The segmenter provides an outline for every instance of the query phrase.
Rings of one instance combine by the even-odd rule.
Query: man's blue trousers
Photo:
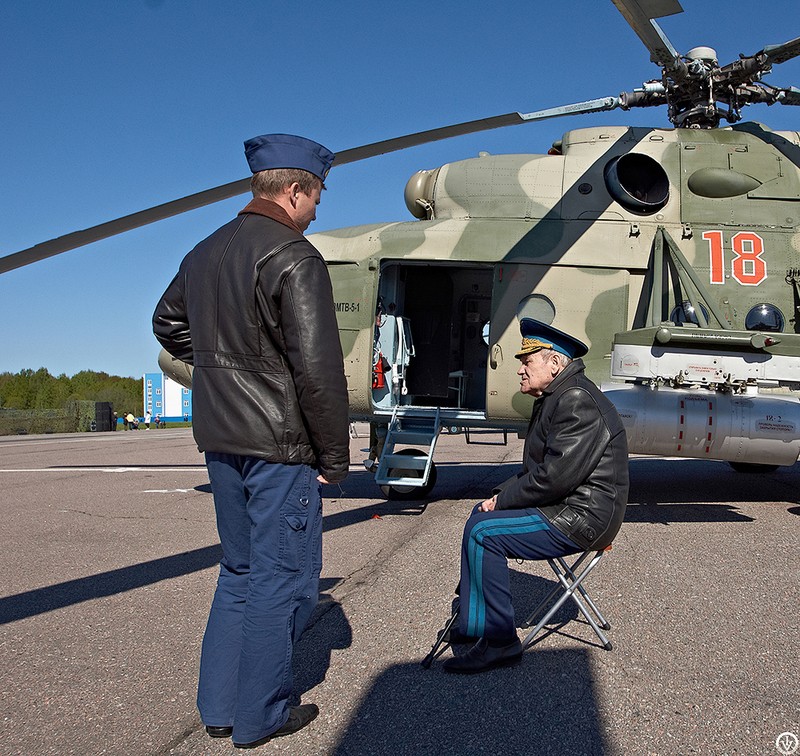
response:
[[[509,581],[507,558],[538,560],[575,553],[584,550],[549,524],[536,508],[480,512],[477,505],[474,509],[464,528],[461,558],[459,629],[463,635],[499,640],[516,638],[516,628]]]
[[[233,727],[233,742],[246,743],[265,737],[281,727],[289,717],[288,700],[292,690],[292,650],[317,602],[322,556],[322,505],[316,470],[304,465],[285,465],[243,456],[208,452],[206,458],[214,498],[218,529],[223,552],[219,577],[202,646],[197,707],[206,726]]]

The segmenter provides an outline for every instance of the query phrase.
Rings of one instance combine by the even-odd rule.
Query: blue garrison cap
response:
[[[324,181],[335,158],[334,154],[322,145],[303,137],[285,134],[268,134],[255,137],[244,142],[245,154],[250,168],[253,173],[265,170],[283,168],[306,170]]]
[[[572,359],[585,355],[588,351],[588,347],[581,341],[545,323],[529,318],[523,318],[520,323],[520,329],[522,337],[522,349],[514,356],[518,359],[544,349],[552,349]]]

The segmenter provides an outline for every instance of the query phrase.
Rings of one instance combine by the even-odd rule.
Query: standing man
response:
[[[498,487],[492,497],[477,505],[465,526],[462,542],[458,634],[451,633],[451,642],[474,644],[464,656],[448,659],[442,667],[448,672],[474,673],[518,662],[522,655],[511,602],[507,558],[535,560],[606,548],[612,542],[623,520],[629,487],[627,445],[624,428],[614,406],[584,374],[583,356],[589,350],[582,342],[544,323],[526,317],[521,321],[522,347],[519,353],[520,392],[537,397],[526,436],[522,471]]]
[[[153,318],[154,334],[169,353],[193,366],[193,430],[199,449],[205,453],[213,493],[223,557],[201,653],[198,708],[210,737],[233,737],[235,747],[250,748],[303,729],[319,712],[314,704],[290,706],[292,649],[317,602],[321,557],[321,483],[342,481],[349,468],[348,397],[329,275],[321,255],[302,234],[313,220],[334,155],[320,144],[298,136],[273,134],[245,141],[245,153],[253,175],[251,186],[254,198],[234,219],[200,243],[187,255],[157,306]]]

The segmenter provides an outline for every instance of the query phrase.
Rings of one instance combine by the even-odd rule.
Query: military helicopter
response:
[[[747,104],[800,105],[800,90],[763,83],[772,66],[800,55],[800,37],[721,66],[709,47],[678,54],[654,19],[683,11],[677,0],[612,0],[660,68],[660,76],[627,93],[528,113],[515,112],[384,141],[337,153],[336,166],[449,137],[550,118],[663,105],[674,128],[599,127],[570,130],[544,155],[483,155],[414,174],[405,188],[405,200],[416,221],[355,227],[312,235],[330,268],[353,416],[387,429],[375,480],[389,498],[415,498],[429,493],[435,482],[434,449],[441,429],[464,430],[467,440],[480,430],[524,430],[532,401],[519,393],[514,356],[519,344],[519,318],[530,315],[573,334],[588,343],[587,372],[616,404],[625,423],[631,452],[729,461],[738,470],[764,470],[796,462],[800,451],[800,322],[800,234],[800,135],[740,121]],[[0,258],[0,273],[249,190],[246,178]],[[190,368],[162,353],[162,370],[190,386]]]

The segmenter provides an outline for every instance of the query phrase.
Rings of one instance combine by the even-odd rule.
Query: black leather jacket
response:
[[[184,258],[178,273],[157,305],[153,318],[154,335],[170,354],[193,365],[193,429],[199,450],[246,455],[286,464],[309,464],[331,482],[343,480],[349,468],[348,397],[329,274],[322,256],[301,233],[265,215],[246,211],[201,242]]]
[[[522,472],[499,486],[496,509],[537,508],[552,525],[584,549],[600,549],[611,544],[624,518],[629,486],[627,441],[622,423],[613,405],[585,375],[583,360],[575,359],[558,375],[535,403],[525,442]]]

